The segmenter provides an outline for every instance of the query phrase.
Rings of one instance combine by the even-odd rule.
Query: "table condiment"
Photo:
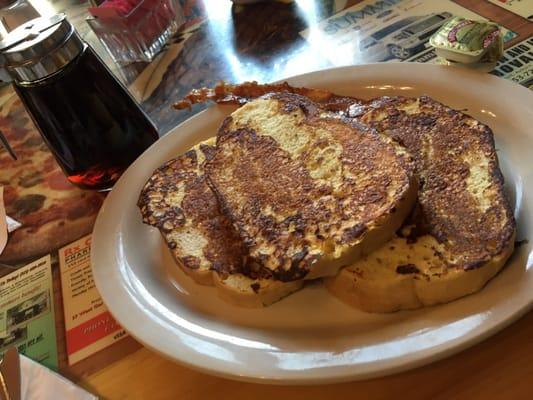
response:
[[[63,14],[50,17],[42,17],[31,20],[17,28],[0,42],[0,64],[12,79],[16,91],[41,134],[71,183],[86,189],[105,190],[110,189],[124,170],[148,147],[157,140],[158,134],[153,124],[120,82],[113,75],[91,48],[81,39]]]
[[[429,42],[435,49],[437,55],[442,57],[447,60],[455,62],[469,64],[469,63],[492,62],[496,61],[503,55],[503,43],[498,25],[489,22],[475,21],[459,17],[455,17],[446,23],[430,38]]]

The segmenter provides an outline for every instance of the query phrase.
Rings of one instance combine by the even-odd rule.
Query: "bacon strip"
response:
[[[325,108],[331,111],[344,111],[349,107],[355,104],[361,104],[362,100],[347,96],[340,96],[325,90],[302,87],[294,87],[285,82],[278,84],[260,84],[255,81],[238,84],[229,84],[224,82],[220,82],[212,88],[208,88],[194,89],[182,99],[172,105],[176,109],[190,109],[193,104],[201,103],[210,100],[220,104],[232,104],[241,105],[246,103],[251,100],[272,92],[284,92],[293,93],[305,96],[318,103],[323,104]]]

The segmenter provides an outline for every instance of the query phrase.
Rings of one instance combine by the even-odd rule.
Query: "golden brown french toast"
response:
[[[503,267],[514,249],[515,223],[512,211],[503,189],[503,177],[499,168],[492,130],[473,118],[429,98],[383,97],[348,111],[351,116],[389,136],[407,148],[414,158],[419,182],[418,205],[399,235],[376,251],[341,271],[337,276],[325,281],[331,292],[346,302],[367,311],[384,312],[415,308],[450,301],[479,290]]]
[[[417,188],[412,159],[404,149],[388,137],[357,124],[326,116],[317,104],[303,96],[286,93],[275,93],[249,102],[234,112],[225,120],[218,133],[216,150],[205,166],[210,185],[216,193],[224,213],[229,216],[254,261],[257,275],[285,282],[334,275],[340,267],[347,265],[389,240],[411,209],[416,197]]]
[[[178,265],[184,272],[200,284],[217,286],[220,297],[234,304],[249,307],[258,307],[270,304],[299,289],[304,284],[298,281],[287,283],[256,277],[247,264],[247,251],[228,218],[220,212],[216,197],[206,183],[203,167],[204,162],[214,150],[214,138],[196,146],[184,154],[166,163],[155,171],[142,190],[138,203],[144,222],[158,228]],[[170,273],[174,275],[176,271],[171,269]]]

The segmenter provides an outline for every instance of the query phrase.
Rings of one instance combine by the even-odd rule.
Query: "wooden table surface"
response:
[[[448,399],[532,399],[533,393],[533,313],[529,313],[513,325],[480,344],[447,359],[410,371],[388,377],[365,381],[323,386],[278,386],[243,383],[205,375],[173,363],[144,348],[84,380],[82,385],[108,399],[178,399],[182,400],[203,399],[259,400],[284,399],[298,400],[323,399],[425,399],[441,400]]]
[[[397,397],[415,399],[472,399],[533,399],[533,313],[529,313],[511,326],[480,344],[442,361],[400,374],[367,381],[325,386],[277,386],[242,383],[209,376],[173,363],[130,340],[122,342],[71,368],[63,368],[61,372],[96,394],[108,399],[204,399],[212,396],[221,399],[257,399],[286,398],[295,399],[344,398],[385,399]],[[191,112],[176,113],[169,105],[193,88],[210,85],[221,79],[233,82],[247,80],[274,81],[288,76],[343,64],[342,60],[326,59],[298,33],[304,29],[315,26],[323,19],[360,2],[356,0],[318,0],[286,2],[270,2],[244,7],[233,6],[229,0],[180,0],[189,21],[187,30],[175,38],[173,44],[152,63],[113,69],[126,84],[155,122],[162,134],[206,106],[196,105]],[[516,32],[518,36],[507,43],[507,47],[533,35],[533,23],[486,1],[479,0],[456,0],[459,4]],[[59,341],[64,345],[61,320],[58,324]],[[87,40],[91,41],[91,32],[85,31]],[[74,1],[78,11],[83,2]],[[61,307],[60,296],[55,302]],[[63,314],[60,307],[55,314]],[[69,0],[54,0],[61,3]]]

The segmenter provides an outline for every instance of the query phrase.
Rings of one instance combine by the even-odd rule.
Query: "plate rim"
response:
[[[107,210],[121,188],[132,174],[128,171],[137,170],[143,159],[142,155],[128,169],[119,180],[115,187],[107,197],[97,217],[93,232],[93,243],[91,251],[91,260],[94,280],[103,300],[114,317],[128,332],[145,346],[166,358],[196,370],[213,375],[242,381],[260,383],[289,384],[321,384],[359,380],[388,375],[416,368],[442,359],[457,353],[482,341],[498,332],[511,324],[533,308],[533,294],[528,303],[516,308],[513,312],[477,334],[468,334],[466,338],[456,338],[446,342],[439,350],[431,353],[430,349],[418,350],[415,354],[419,357],[409,357],[409,359],[378,370],[372,370],[365,372],[350,372],[329,374],[324,376],[309,376],[303,370],[288,377],[274,374],[266,374],[262,375],[241,373],[237,374],[216,366],[224,361],[217,360],[210,366],[203,362],[195,362],[194,359],[169,354],[152,344],[153,341],[145,339],[151,335],[138,334],[127,318],[113,312],[116,304],[108,297],[108,285],[102,272],[102,268],[95,265],[105,257],[100,242],[104,240],[102,234],[94,234],[103,231],[107,222]],[[437,69],[453,73],[459,73],[467,77],[472,76],[475,81],[485,76],[488,80],[488,84],[495,81],[506,86],[517,94],[533,101],[533,92],[513,82],[492,75],[466,70],[462,68],[429,64],[400,63],[379,63],[330,68],[294,76],[281,80],[291,82],[308,80],[315,75],[325,73],[342,75],[348,73],[355,75],[353,81],[357,81],[357,71],[363,69],[376,68],[394,71],[396,69]],[[162,146],[171,141],[170,137],[178,132],[183,125],[192,123],[215,109],[213,105],[188,119],[171,130],[152,146]],[[101,262],[97,264],[110,268],[109,262]],[[145,152],[151,152],[151,147]]]

